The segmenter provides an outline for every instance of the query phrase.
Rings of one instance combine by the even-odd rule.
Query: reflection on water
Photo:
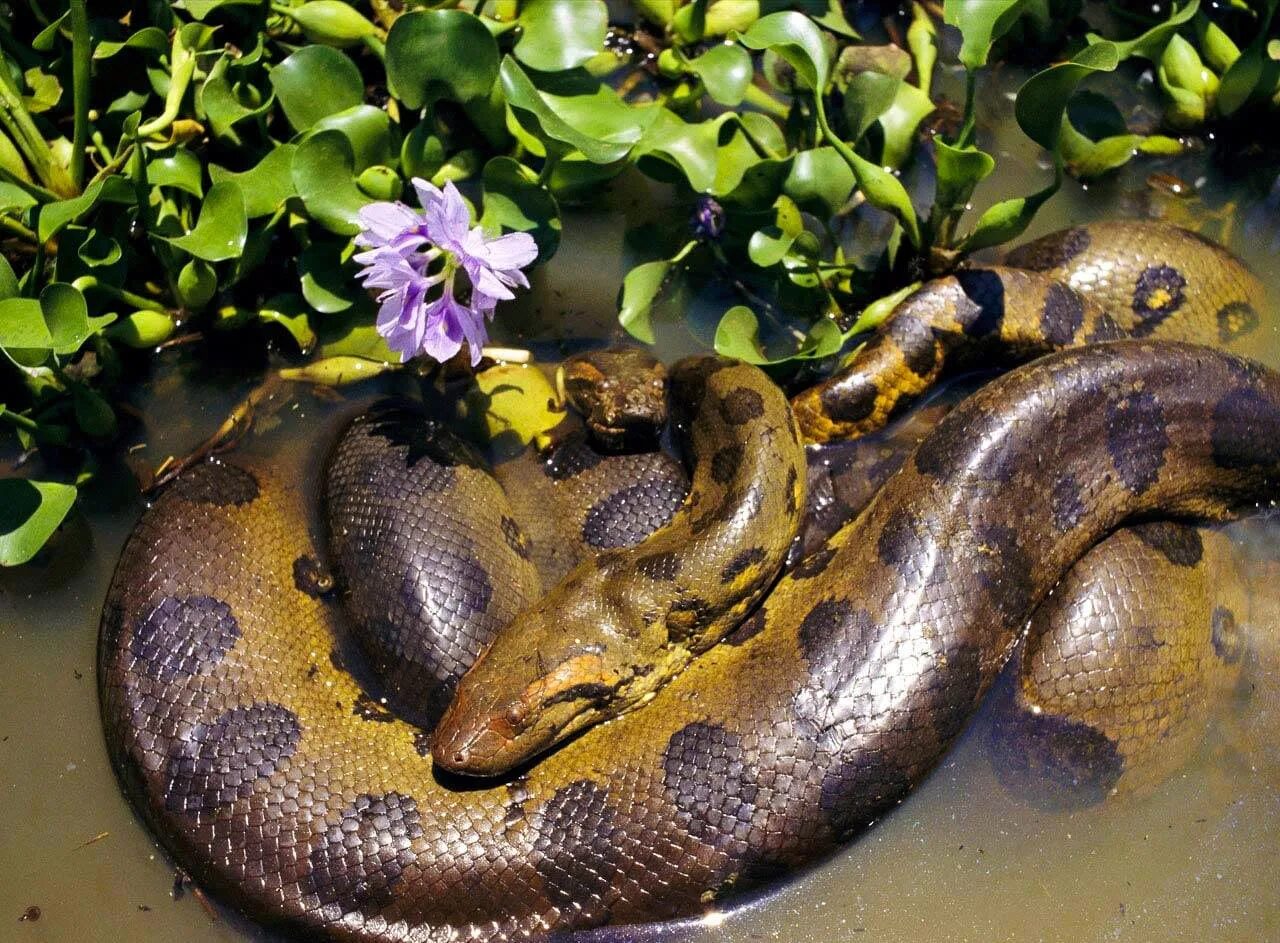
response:
[[[1150,798],[1067,812],[1038,811],[1001,788],[988,752],[989,710],[983,711],[934,775],[902,805],[830,862],[734,913],[663,932],[661,938],[699,943],[758,940],[859,941],[1246,941],[1280,939],[1280,654],[1280,627],[1258,618],[1241,696],[1215,723],[1205,748]],[[265,938],[223,910],[208,911],[190,891],[173,902],[174,871],[127,807],[109,768],[99,726],[94,667],[98,615],[114,560],[141,507],[123,475],[88,502],[87,519],[69,524],[44,565],[0,576],[0,791],[0,939],[41,941],[172,940],[196,943]],[[534,342],[539,325],[570,323],[577,336],[610,337],[615,333],[615,289],[631,260],[618,248],[623,227],[663,216],[665,195],[637,182],[568,223],[561,252],[537,280],[536,291],[503,317],[510,343]],[[195,369],[193,353],[174,352],[139,398],[150,439],[132,459],[152,466],[168,452],[181,452],[214,427],[253,381]],[[1199,219],[1241,195],[1195,157],[1158,163],[1147,160],[1088,190],[1071,183],[1036,222],[1035,233],[1106,216],[1144,214],[1153,207],[1143,178],[1155,169],[1176,173],[1202,195],[1201,203],[1163,199],[1155,206],[1175,219]],[[340,407],[303,394],[247,444],[255,453],[313,455],[301,437]],[[1034,148],[1012,131],[994,144],[1003,170],[975,198],[981,204],[1038,187]],[[1258,203],[1231,232],[1233,243],[1280,292],[1280,274],[1269,257],[1280,229],[1280,210]],[[1259,560],[1280,556],[1280,524],[1235,529]],[[705,325],[690,332],[672,325],[662,336],[664,357],[696,348]],[[1259,561],[1260,586],[1274,590],[1280,570]],[[552,359],[573,345],[540,340],[537,352]],[[39,907],[39,920],[19,921],[30,907]]]

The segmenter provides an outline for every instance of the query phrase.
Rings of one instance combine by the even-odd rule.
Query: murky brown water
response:
[[[1223,713],[1206,748],[1153,796],[1070,812],[1037,811],[1006,792],[994,775],[987,747],[989,720],[981,713],[938,771],[902,805],[828,863],[749,906],[672,934],[672,938],[700,943],[758,940],[901,943],[913,941],[1280,941],[1280,625],[1255,625],[1246,696]],[[214,919],[191,893],[173,901],[174,870],[130,811],[110,771],[99,725],[94,666],[99,609],[116,556],[142,504],[122,485],[96,497],[82,521],[69,526],[57,551],[44,566],[0,573],[0,890],[0,941],[170,940],[199,943],[260,938],[252,929],[220,909]],[[615,328],[615,292],[626,266],[619,233],[642,217],[663,219],[664,194],[638,185],[624,188],[565,225],[565,245],[525,301],[502,316],[513,343],[548,319],[586,337],[610,336]],[[251,381],[194,369],[191,352],[169,354],[138,400],[151,435],[136,459],[147,464],[185,449],[214,427]],[[1155,206],[1202,219],[1233,199],[1256,203],[1193,157],[1160,164],[1149,161],[1089,190],[1070,183],[1036,222],[1036,234],[1066,224],[1151,210],[1142,181],[1150,171],[1171,170],[1199,188],[1203,201]],[[1000,139],[1001,172],[978,195],[978,203],[1032,190],[1042,177],[1033,148],[1012,129]],[[256,451],[292,450],[332,407],[304,394],[249,444]],[[1280,211],[1269,220],[1255,207],[1251,229],[1237,219],[1232,242],[1280,291],[1280,266],[1275,265]],[[693,334],[671,327],[662,341],[671,356],[698,345]],[[1270,553],[1280,546],[1280,526],[1246,529]],[[38,921],[19,921],[32,905],[41,909]]]

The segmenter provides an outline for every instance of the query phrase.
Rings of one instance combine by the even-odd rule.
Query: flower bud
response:
[[[177,290],[184,307],[190,310],[198,310],[208,304],[213,297],[217,287],[216,273],[210,264],[200,259],[192,259],[180,270],[177,281]]]
[[[344,47],[358,44],[367,36],[373,35],[376,31],[375,25],[347,3],[337,0],[311,0],[301,6],[290,9],[286,12],[301,28],[308,39],[313,42],[336,47]]]
[[[1189,128],[1203,123],[1212,110],[1218,89],[1219,81],[1216,75],[1204,65],[1194,47],[1180,36],[1174,35],[1162,54],[1158,68],[1159,85],[1172,100],[1165,116],[1171,125],[1178,128]]]
[[[1210,67],[1220,74],[1225,73],[1241,55],[1241,51],[1231,38],[1219,27],[1206,17],[1200,16],[1197,21],[1197,33],[1200,48]]]
[[[367,168],[359,175],[356,182],[359,189],[366,195],[375,200],[384,201],[393,201],[399,198],[403,188],[402,180],[396,172],[390,168],[382,165],[376,165]]]

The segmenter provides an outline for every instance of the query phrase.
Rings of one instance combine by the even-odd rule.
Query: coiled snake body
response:
[[[323,595],[321,556],[308,533],[304,494],[266,469],[208,462],[181,476],[143,516],[122,555],[104,612],[99,673],[107,741],[127,792],[177,859],[198,880],[264,923],[346,940],[502,939],[696,913],[714,899],[815,859],[899,800],[937,763],[1003,665],[1028,618],[1077,561],[1120,525],[1144,517],[1224,518],[1275,495],[1280,479],[1280,376],[1227,354],[1178,342],[1128,340],[1060,352],[1015,370],[960,404],[931,432],[859,517],[785,574],[747,620],[618,720],[592,727],[529,767],[498,781],[460,781],[433,765],[424,731],[380,707],[336,657],[350,629],[337,604]],[[700,410],[693,494],[663,530],[704,538],[696,554],[643,544],[593,566],[618,568],[601,593],[634,587],[676,647],[759,597],[791,534],[757,532],[753,521],[794,521],[802,487],[794,478],[792,424],[774,388],[749,368],[708,366],[685,398]],[[356,428],[389,475],[336,528],[357,570],[371,568],[389,508],[404,507],[396,526],[432,536],[413,580],[394,574],[356,603],[395,623],[395,610],[431,599],[461,621],[511,607],[527,553],[518,530],[468,483],[476,469],[439,440],[375,418]],[[466,511],[498,518],[491,549],[511,566],[480,568],[472,532],[457,529]],[[417,677],[456,682],[453,663],[418,659]],[[558,703],[604,696],[571,683],[547,700]],[[773,462],[721,451],[757,442]],[[573,657],[593,659],[598,640],[585,639]],[[342,505],[347,486],[331,482],[330,506]],[[374,480],[347,461],[351,482]],[[748,539],[731,552],[721,538]]]

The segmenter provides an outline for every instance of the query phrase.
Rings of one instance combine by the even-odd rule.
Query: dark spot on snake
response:
[[[736,647],[741,645],[758,634],[764,629],[767,619],[767,614],[764,606],[760,606],[723,640],[725,644]]]
[[[998,762],[992,763],[1003,786],[1022,801],[1042,809],[1059,810],[1092,806],[1106,799],[1124,771],[1124,761],[1115,742],[1093,726],[1058,715],[1022,709],[1010,711],[992,726],[992,742]]]
[[[278,704],[259,703],[228,710],[211,722],[197,722],[171,741],[165,773],[164,802],[169,812],[192,814],[210,812],[248,797],[257,781],[270,776],[286,762],[296,750],[302,730],[296,715]]]
[[[1184,289],[1187,281],[1177,269],[1166,265],[1153,265],[1147,267],[1139,276],[1136,283],[1131,306],[1139,321],[1131,332],[1134,337],[1147,337],[1165,320],[1181,308],[1185,300]]]
[[[1037,272],[1058,268],[1070,262],[1090,245],[1091,239],[1087,229],[1076,227],[1064,231],[1039,238],[1014,249],[1006,256],[1005,265]]]
[[[921,473],[939,479],[944,479],[956,472],[962,459],[962,452],[973,437],[971,428],[965,423],[952,420],[949,415],[941,421],[936,428],[919,443],[914,458],[914,464]]]
[[[798,638],[803,655],[812,667],[818,665],[831,654],[832,648],[849,629],[852,624],[859,619],[869,622],[869,617],[864,610],[856,609],[847,599],[829,599],[818,602],[806,615],[799,626]]]
[[[170,488],[171,492],[183,500],[221,507],[245,505],[257,498],[260,492],[258,481],[250,472],[233,464],[217,460],[209,460],[189,469],[179,476]]]
[[[856,423],[866,419],[875,412],[880,393],[874,383],[864,375],[854,373],[823,385],[820,389],[819,398],[823,411],[835,422]]]
[[[914,315],[903,313],[893,318],[888,325],[888,334],[900,351],[907,367],[919,377],[928,377],[935,368],[937,360],[937,341],[930,326]]]
[[[1163,411],[1156,397],[1149,392],[1141,391],[1128,394],[1120,399],[1108,401],[1106,409],[1106,438],[1108,451],[1121,480],[1133,494],[1142,494],[1156,482],[1165,463],[1165,452],[1170,443]]]
[[[531,552],[530,542],[517,521],[509,516],[503,514],[500,524],[504,539],[513,552],[523,559],[530,560]]]
[[[635,564],[637,572],[646,577],[655,581],[666,582],[674,580],[681,570],[682,560],[677,552],[665,551],[650,554],[640,557]]]
[[[732,390],[722,398],[720,405],[721,414],[726,423],[734,426],[741,425],[764,416],[764,401],[760,393],[747,387],[739,387]]]
[[[978,582],[988,594],[994,606],[1007,622],[1018,622],[1026,617],[1031,604],[1033,585],[1033,561],[1019,543],[1017,533],[1013,528],[991,524],[978,531],[979,550],[974,568]]]
[[[1157,521],[1132,526],[1131,530],[1143,543],[1162,554],[1173,565],[1185,567],[1193,567],[1201,561],[1203,554],[1203,541],[1197,528],[1169,521]]]
[[[931,705],[927,713],[931,720],[938,743],[945,745],[950,744],[970,718],[982,688],[981,663],[981,650],[975,645],[957,642],[946,649],[941,660],[939,678],[930,695]]]
[[[375,700],[366,693],[360,692],[352,708],[352,714],[363,720],[380,723],[393,723],[397,718],[386,706]]]
[[[307,881],[323,906],[344,914],[355,912],[368,905],[381,906],[391,901],[395,885],[416,859],[412,844],[424,837],[420,814],[412,797],[395,792],[382,795],[361,794],[343,811],[339,822],[329,825],[319,845],[309,855],[310,871]]]
[[[430,757],[431,753],[432,735],[431,731],[418,729],[413,732],[413,746],[416,753],[421,757],[425,758]]]
[[[739,852],[745,849],[758,791],[754,768],[750,766],[739,736],[716,724],[693,722],[671,735],[662,755],[663,783],[667,797],[677,810],[677,821],[693,836],[712,845],[737,844]]]
[[[899,800],[912,784],[907,774],[892,763],[884,753],[868,751],[847,759],[839,760],[826,770],[821,781],[819,804],[838,840],[845,840]]]
[[[401,400],[392,400],[374,405],[369,412],[356,419],[352,426],[352,431],[361,430],[384,439],[393,445],[403,449],[405,466],[414,467],[424,458],[446,470],[459,466],[485,468],[485,462],[476,450],[456,435],[444,424],[428,418],[419,404]],[[454,474],[432,476],[428,483],[434,491],[447,490],[457,480]]]
[[[304,554],[295,559],[292,568],[294,585],[299,591],[314,598],[322,598],[332,592],[334,585],[334,577],[317,558],[308,554]]]
[[[732,581],[750,567],[764,561],[767,552],[761,547],[752,547],[740,551],[723,569],[721,575],[721,583],[728,583]]]
[[[647,480],[615,492],[597,502],[586,514],[582,528],[582,538],[587,544],[598,549],[608,549],[632,546],[669,521],[683,501],[683,494],[659,481]]]
[[[1079,483],[1073,474],[1069,472],[1059,475],[1055,480],[1050,493],[1050,504],[1055,526],[1062,534],[1076,528],[1083,519],[1086,512]]]
[[[1048,342],[1056,347],[1071,345],[1084,321],[1084,304],[1080,295],[1068,287],[1057,282],[1051,282],[1046,291],[1046,295],[1040,321],[1041,330]]]
[[[877,540],[877,555],[886,566],[896,569],[921,553],[928,535],[921,532],[921,523],[914,513],[904,506],[894,507],[886,519]]]
[[[795,514],[799,509],[799,496],[797,486],[799,478],[798,470],[794,466],[788,469],[788,473],[785,485],[787,496],[786,507],[788,514]]]
[[[399,590],[407,613],[421,613],[432,621],[455,625],[487,610],[493,596],[493,586],[481,562],[463,546],[458,553],[437,546],[415,559],[416,566],[405,571]]]
[[[1090,343],[1099,343],[1122,339],[1130,336],[1129,332],[1123,328],[1109,315],[1103,314],[1098,319],[1094,327],[1085,339]]]
[[[1220,308],[1216,314],[1219,338],[1223,344],[1230,343],[1253,332],[1260,324],[1260,315],[1252,305],[1244,301],[1233,301]]]
[[[549,478],[559,481],[573,477],[599,465],[603,460],[603,456],[580,439],[571,439],[554,447],[544,462],[544,471]]]
[[[955,317],[967,335],[973,337],[986,337],[999,332],[1005,315],[1005,291],[1003,281],[998,273],[984,269],[972,269],[959,272],[954,276],[966,298],[956,305]]]
[[[1226,394],[1213,409],[1211,440],[1214,462],[1223,468],[1233,469],[1272,467],[1280,463],[1280,437],[1274,433],[1280,426],[1280,410],[1273,402],[1253,388],[1243,387]]]
[[[803,558],[800,562],[789,574],[793,580],[809,579],[817,576],[824,572],[837,553],[836,547],[825,546]]]
[[[713,480],[722,485],[730,482],[736,473],[742,462],[744,452],[742,444],[731,444],[722,447],[716,451],[711,460],[711,475]]]
[[[1239,661],[1242,653],[1242,637],[1233,611],[1229,607],[1218,605],[1213,611],[1211,618],[1211,643],[1216,654],[1228,664],[1233,664]]]
[[[141,662],[146,673],[167,684],[180,676],[190,676],[220,661],[233,648],[241,633],[239,625],[230,608],[226,603],[209,596],[198,595],[186,597],[165,596],[137,622],[129,644],[130,653]]]
[[[614,807],[608,803],[608,787],[581,778],[560,788],[534,815],[533,863],[542,880],[547,898],[554,906],[576,912],[584,926],[606,921],[616,883],[631,852],[619,839],[621,830]]]

